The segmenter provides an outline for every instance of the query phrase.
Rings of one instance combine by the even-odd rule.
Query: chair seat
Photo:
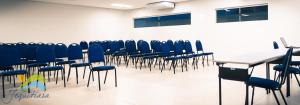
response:
[[[53,71],[65,69],[61,66],[50,66],[48,67],[44,67],[39,69],[39,71]]]
[[[33,64],[28,64],[27,67],[34,67],[47,66],[47,63],[31,63]]]
[[[258,87],[269,89],[273,89],[274,90],[278,89],[280,85],[278,82],[272,80],[256,77],[250,77],[247,83],[248,85]]]
[[[111,70],[115,69],[115,66],[96,66],[98,67],[94,67],[93,66],[92,71],[100,71]]]
[[[203,55],[212,55],[214,53],[212,52],[204,52]]]
[[[193,53],[194,57],[199,57],[204,55],[206,54],[201,53],[199,54],[194,54]]]
[[[146,56],[142,58],[144,59],[151,59],[159,57],[158,55],[149,55],[151,56]]]
[[[23,64],[32,64],[37,62],[33,60],[26,60],[24,59],[20,62]]]
[[[8,76],[15,75],[25,74],[29,73],[25,70],[12,70],[8,71],[0,72],[0,76]]]
[[[61,65],[68,64],[75,63],[75,61],[59,61],[55,64],[57,65]]]
[[[0,67],[0,70],[11,70],[15,69],[11,66],[7,66],[9,67]]]
[[[183,59],[185,57],[180,56],[177,56],[173,57],[169,57],[164,60],[174,60]]]
[[[125,52],[119,51],[114,53],[113,52],[113,56],[124,56],[128,54]]]
[[[57,62],[64,61],[64,59],[58,58],[54,60]]]
[[[297,65],[295,66],[300,65],[300,61],[290,61],[292,62],[289,64],[293,65]]]
[[[89,63],[74,63],[69,65],[71,66],[69,67],[80,67],[89,66],[91,64]]]
[[[290,73],[300,74],[300,69],[295,67],[289,67],[288,69]],[[272,68],[276,71],[283,71],[284,68],[283,65],[277,65]]]

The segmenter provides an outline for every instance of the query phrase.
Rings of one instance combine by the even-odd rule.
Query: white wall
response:
[[[126,31],[123,24],[126,11],[88,7],[75,6],[36,2],[24,2],[20,4],[15,6],[10,6],[6,8],[1,8],[0,13],[0,42],[62,42],[66,43],[79,42],[82,40],[88,40],[86,41],[94,40],[117,39],[125,39]]]
[[[272,41],[279,41],[279,37],[284,36],[290,44],[300,46],[298,27],[300,27],[300,0],[194,0],[194,1],[179,3],[174,10],[165,10],[161,11],[144,9],[140,9],[129,11],[124,11],[108,9],[66,5],[54,4],[35,2],[28,2],[18,6],[4,9],[0,8],[0,42],[62,42],[66,43],[77,42],[84,40],[88,41],[93,40],[118,39],[143,39],[148,40],[155,39],[164,40],[171,39],[175,40],[179,39],[188,40],[201,40],[204,46],[205,50],[214,51],[217,56],[224,56],[238,54],[261,52],[265,50],[272,50]],[[265,21],[238,22],[234,23],[216,23],[216,18],[215,9],[220,8],[256,4],[269,3],[269,20]],[[183,26],[151,27],[149,28],[133,28],[133,18],[174,13],[180,13],[183,12],[192,12],[192,25]]]
[[[230,56],[236,54],[241,55],[247,53],[251,53],[262,52],[266,50],[272,50],[272,42],[275,41],[280,42],[279,38],[282,36],[286,38],[290,45],[291,44],[300,46],[300,38],[299,34],[300,20],[300,1],[298,0],[197,0],[195,1],[180,3],[177,6],[174,10],[157,10],[141,9],[135,10],[131,12],[131,20],[129,27],[131,27],[130,32],[133,38],[138,39],[162,39],[160,40],[174,39],[193,40],[201,40],[204,46],[205,50],[213,51],[219,56]],[[215,8],[221,8],[248,5],[257,4],[261,4],[263,3],[268,3],[269,7],[269,20],[265,21],[238,22],[234,23],[216,23],[216,15]],[[167,14],[176,13],[180,13],[183,12],[192,12],[192,25],[180,26],[157,27],[143,28],[133,28],[133,18]]]

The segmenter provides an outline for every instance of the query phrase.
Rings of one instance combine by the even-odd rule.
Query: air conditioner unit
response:
[[[150,3],[146,5],[146,8],[153,9],[159,9],[157,10],[164,9],[171,9],[175,8],[175,3],[174,2],[166,1],[159,1],[161,2],[156,2]]]

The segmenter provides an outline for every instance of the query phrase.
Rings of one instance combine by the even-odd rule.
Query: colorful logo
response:
[[[45,80],[45,78],[43,76],[39,75],[33,75],[25,81],[25,77],[24,75],[20,75],[18,78],[20,82],[22,82],[24,83],[20,86],[21,90],[25,91],[26,93],[30,88],[30,90],[37,91],[45,91],[45,89],[46,89],[44,84]]]
[[[49,94],[47,93],[45,93],[46,88],[44,84],[45,80],[43,76],[37,75],[33,75],[26,80],[26,77],[23,75],[18,75],[17,77],[19,82],[20,82],[24,83],[18,88],[10,89],[8,93],[6,98],[0,98],[2,102],[2,103],[7,104],[11,103],[11,101],[16,100],[20,101],[24,99],[42,99],[49,98]],[[30,92],[28,91],[29,89],[30,91]]]

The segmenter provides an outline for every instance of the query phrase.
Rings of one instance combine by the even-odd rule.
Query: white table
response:
[[[275,62],[273,61],[277,61],[281,59],[282,59],[285,54],[287,50],[271,50],[267,51],[264,51],[247,54],[243,54],[235,56],[218,57],[213,61],[216,62],[218,66],[226,64],[238,64],[245,65],[249,68],[246,69],[253,68],[258,65],[264,64],[265,62],[266,66],[266,78],[269,79],[270,79],[270,64],[274,64]],[[288,74],[287,81],[287,91],[286,93],[287,97],[290,96],[290,79]],[[222,104],[221,89],[221,78],[219,78],[219,103],[220,105]],[[245,105],[248,105],[249,100],[248,99],[248,86],[246,86],[246,96]],[[294,50],[294,55],[298,55],[300,52],[300,50]],[[269,92],[270,91],[266,92],[269,93]]]

